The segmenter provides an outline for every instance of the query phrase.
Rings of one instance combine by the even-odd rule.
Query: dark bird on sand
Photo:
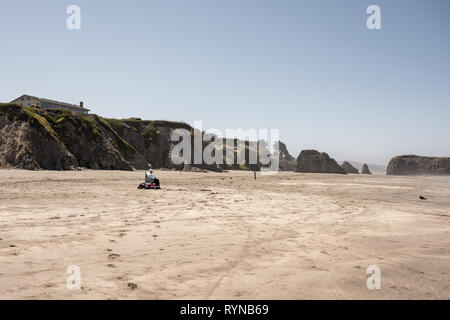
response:
[[[419,199],[422,200],[427,200],[427,198],[421,195],[419,195]]]

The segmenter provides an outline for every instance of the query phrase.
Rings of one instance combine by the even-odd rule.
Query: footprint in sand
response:
[[[111,259],[115,259],[121,256],[120,255],[120,254],[111,253],[108,257]]]
[[[134,283],[130,282],[129,282],[127,286],[132,290],[133,290],[137,289],[138,285]]]

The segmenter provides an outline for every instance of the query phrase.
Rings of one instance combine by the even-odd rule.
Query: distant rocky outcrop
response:
[[[386,174],[391,175],[450,175],[450,158],[446,157],[430,157],[411,155],[405,155],[403,156],[398,156],[391,159],[386,170]]]
[[[371,173],[367,164],[364,164],[362,165],[361,174],[366,174],[370,175],[373,173]]]
[[[344,161],[341,165],[341,166],[347,174],[359,174],[359,171],[354,167],[347,161]]]
[[[295,171],[296,169],[296,163],[297,165],[295,158],[291,155],[289,153],[286,146],[283,142],[279,141],[279,164],[280,170],[285,171]]]
[[[347,174],[344,170],[334,159],[330,158],[328,154],[319,152],[315,150],[303,150],[298,157],[297,160],[296,172],[317,173],[326,173]]]
[[[382,173],[384,174],[386,172],[387,164],[386,165],[370,163],[366,163],[369,167],[371,172],[374,173]],[[364,163],[356,161],[351,160],[347,160],[353,167],[358,169],[360,171]],[[344,161],[339,161],[337,162],[341,163]]]

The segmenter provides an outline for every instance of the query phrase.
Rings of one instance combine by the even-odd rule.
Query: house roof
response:
[[[28,97],[40,100],[41,102],[45,102],[59,105],[76,109],[90,111],[89,109],[82,107],[78,106],[80,105],[69,104],[71,103],[62,102],[45,98],[41,98],[25,94],[14,100],[11,102],[18,100],[23,97]]]
[[[55,104],[59,105],[73,108],[83,110],[89,110],[85,108],[78,105],[71,104],[54,100],[44,98],[40,98],[41,101],[44,102]]]

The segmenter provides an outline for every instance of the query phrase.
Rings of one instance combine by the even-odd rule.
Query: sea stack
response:
[[[386,172],[387,175],[450,175],[450,158],[446,157],[429,157],[412,155],[396,156],[389,163]]]
[[[370,175],[373,173],[371,173],[367,164],[363,164],[361,171],[361,174],[366,174]]]
[[[321,153],[315,150],[303,150],[300,154],[297,159],[297,163],[296,172],[313,173],[326,173],[347,174],[344,170],[334,159],[330,158],[327,153]]]
[[[341,166],[347,174],[359,174],[359,171],[354,167],[347,161],[344,161],[341,165]]]

